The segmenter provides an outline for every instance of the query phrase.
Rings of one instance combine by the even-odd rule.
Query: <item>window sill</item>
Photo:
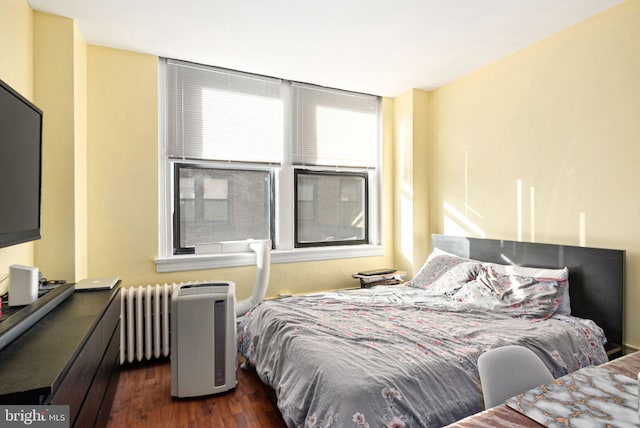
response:
[[[202,270],[233,267],[250,266],[255,265],[255,253],[243,253],[209,254],[191,255],[180,255],[165,257],[159,257],[155,259],[156,271],[160,273],[167,272]],[[379,256],[384,256],[384,247],[376,245],[360,245],[356,246],[322,247],[289,250],[274,250],[271,254],[271,263],[276,264],[300,262]]]

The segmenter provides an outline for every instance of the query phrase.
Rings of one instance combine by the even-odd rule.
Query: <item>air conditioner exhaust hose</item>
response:
[[[252,294],[249,298],[236,303],[236,313],[237,317],[243,316],[245,314],[254,306],[264,299],[268,286],[270,272],[271,258],[271,241],[256,241],[249,244],[250,249],[256,253],[256,280]]]

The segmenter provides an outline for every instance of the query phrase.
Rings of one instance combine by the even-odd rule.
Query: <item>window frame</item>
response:
[[[187,161],[187,162],[173,161],[173,176],[174,180],[173,195],[173,222],[172,226],[173,244],[173,255],[196,254],[196,247],[181,247],[181,222],[180,181],[175,177],[179,177],[179,173],[182,168],[212,171],[255,172],[262,172],[267,174],[269,178],[269,238],[273,243],[275,230],[274,224],[275,224],[274,214],[275,210],[274,173],[273,168],[263,167],[259,167],[251,168],[246,166],[236,167],[223,166],[212,163]],[[232,205],[234,201],[230,200],[228,210],[232,211]]]
[[[369,245],[369,196],[368,173],[361,171],[346,171],[324,170],[315,170],[299,168],[294,168],[294,220],[293,224],[294,232],[294,248],[321,247],[347,245]],[[300,213],[298,205],[299,187],[298,179],[301,175],[310,176],[356,177],[363,179],[364,183],[363,201],[364,209],[364,219],[365,223],[364,232],[364,237],[361,239],[348,240],[318,241],[300,241],[299,236],[300,234],[298,221]],[[317,195],[317,189],[314,189],[314,205],[317,209],[318,204]]]
[[[272,264],[343,259],[363,257],[382,256],[386,253],[382,244],[382,208],[381,203],[382,181],[382,98],[377,96],[378,110],[378,120],[377,163],[374,169],[367,170],[368,178],[368,244],[350,245],[338,245],[298,248],[294,246],[293,225],[294,215],[293,168],[290,155],[291,133],[285,131],[283,145],[283,158],[281,165],[263,164],[259,165],[224,162],[206,162],[215,167],[272,169],[273,184],[272,189],[274,203],[272,221],[274,221],[271,260]],[[159,138],[158,163],[158,218],[158,255],[154,260],[157,273],[213,269],[218,268],[248,266],[255,264],[255,254],[246,253],[174,254],[173,225],[173,195],[174,189],[173,164],[180,160],[168,158],[167,149],[166,58],[159,58],[158,96],[158,134]],[[284,104],[285,119],[284,130],[290,129],[291,101]],[[283,81],[283,99],[290,98],[291,81]],[[194,163],[193,159],[183,159],[183,163]]]

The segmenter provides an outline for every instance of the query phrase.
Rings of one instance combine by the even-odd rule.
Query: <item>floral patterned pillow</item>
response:
[[[467,261],[453,267],[445,272],[426,289],[432,294],[439,295],[448,295],[450,296],[457,292],[463,285],[475,279],[481,270],[481,265],[479,262]]]
[[[486,264],[494,269],[499,274],[532,277],[537,279],[556,280],[561,288],[560,295],[560,304],[555,313],[563,315],[571,315],[569,288],[569,271],[567,267],[560,269],[534,268],[530,267],[525,267],[514,265],[504,265],[488,263]]]
[[[453,299],[461,303],[506,313],[516,317],[528,319],[546,319],[555,313],[560,303],[562,290],[566,285],[567,279],[539,278],[499,273],[488,264],[484,264],[476,279],[465,284],[453,295]]]
[[[453,294],[465,283],[475,278],[479,272],[481,267],[481,263],[454,255],[438,249],[434,249],[422,267],[418,272],[411,280],[406,282],[405,285],[417,288],[427,289],[436,294]]]

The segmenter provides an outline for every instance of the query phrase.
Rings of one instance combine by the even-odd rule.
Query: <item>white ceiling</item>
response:
[[[294,80],[385,96],[395,96],[412,88],[433,89],[546,37],[618,3],[623,0],[292,0],[27,0],[33,9],[74,19],[87,43],[175,58]]]

